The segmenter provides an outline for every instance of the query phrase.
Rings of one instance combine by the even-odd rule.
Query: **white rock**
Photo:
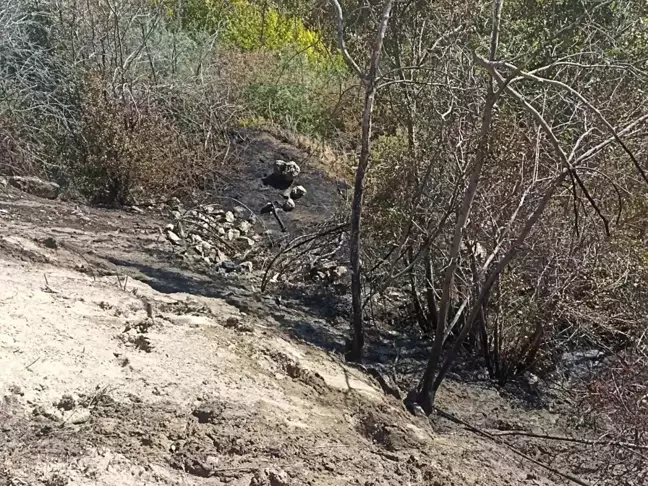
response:
[[[181,238],[172,231],[167,231],[166,235],[167,239],[173,244],[176,245],[180,245],[181,243]]]
[[[295,200],[300,198],[306,195],[307,194],[307,190],[302,186],[296,186],[295,188],[294,186],[290,192],[290,198],[295,199]]]
[[[283,205],[282,208],[284,211],[289,212],[295,209],[296,205],[293,199],[290,198],[286,200]]]
[[[91,412],[87,409],[77,409],[73,411],[71,417],[70,415],[69,422],[72,424],[76,424],[76,425],[85,423],[89,421],[91,417]]]
[[[245,221],[241,221],[238,226],[238,228],[241,233],[241,234],[245,235],[251,230],[252,226],[249,222]]]
[[[226,237],[228,241],[232,241],[240,237],[240,231],[235,229],[229,229],[227,232]]]
[[[231,211],[227,211],[224,216],[226,222],[231,223],[235,222],[236,219],[234,215]]]
[[[291,182],[299,175],[300,171],[300,167],[293,161],[288,162],[281,160],[276,160],[274,167],[274,174],[287,182]]]
[[[252,262],[248,261],[240,263],[240,267],[241,269],[246,272],[252,272],[253,268],[253,266]]]

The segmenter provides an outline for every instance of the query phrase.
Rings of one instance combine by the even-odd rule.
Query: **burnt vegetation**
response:
[[[245,133],[270,133],[310,155],[341,194],[327,205],[330,221],[291,221],[289,238],[272,240],[261,288],[277,294],[299,285],[300,298],[349,323],[346,360],[396,370],[398,361],[405,367],[389,379],[398,381],[409,409],[433,414],[438,390],[450,372],[474,372],[497,387],[514,386],[535,397],[546,383],[570,383],[583,422],[621,444],[648,445],[648,244],[648,109],[645,103],[648,80],[648,15],[644,1],[469,0],[464,2],[380,1],[260,1],[223,2],[158,0],[63,2],[6,0],[0,8],[0,175],[35,176],[59,183],[65,196],[91,204],[130,205],[175,199],[189,205],[201,194],[216,194],[240,175],[242,146],[248,144]],[[267,211],[280,220],[284,211],[273,205]]]

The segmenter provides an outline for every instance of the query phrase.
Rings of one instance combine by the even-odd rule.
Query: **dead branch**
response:
[[[526,460],[572,482],[581,486],[591,486],[590,484],[570,474],[563,472],[529,456],[510,444],[498,438],[497,436],[487,432],[447,412],[435,407],[436,412],[441,416],[457,424],[462,425],[472,432],[482,436],[497,443],[505,446],[513,452]]]
[[[505,431],[492,432],[492,435],[497,436],[521,436],[548,440],[570,442],[588,445],[595,445],[610,446],[634,449],[643,450],[648,450],[648,445],[635,444],[630,442],[587,439],[582,439],[573,437],[552,435],[548,434],[538,434],[524,431],[510,430]]]

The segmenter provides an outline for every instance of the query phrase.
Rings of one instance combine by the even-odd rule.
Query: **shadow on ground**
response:
[[[133,260],[126,258],[105,257],[110,262],[132,277],[147,283],[156,291],[167,294],[183,293],[210,298],[220,299],[246,313],[268,322],[276,322],[278,331],[290,338],[318,347],[326,351],[342,355],[349,328],[348,298],[330,289],[306,290],[302,288],[290,291],[285,289],[276,293],[261,294],[252,290],[249,282],[238,280],[236,276],[213,272],[209,274],[201,273],[191,269],[179,267],[171,263],[175,258],[171,253],[155,252],[155,257],[161,264]],[[367,338],[365,364],[384,364],[396,368],[404,374],[418,373],[422,361],[426,357],[429,343],[414,333],[389,330],[370,325],[366,330]]]

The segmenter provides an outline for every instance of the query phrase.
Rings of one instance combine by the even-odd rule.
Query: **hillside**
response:
[[[336,335],[337,329],[294,301],[280,306],[272,296],[258,293],[257,273],[214,277],[192,271],[176,260],[160,258],[171,248],[158,231],[167,221],[161,213],[137,214],[91,208],[36,198],[10,188],[0,196],[0,306],[0,391],[3,397],[0,449],[0,485],[119,485],[178,484],[294,485],[399,484],[472,485],[565,484],[565,480],[516,455],[510,449],[438,416],[431,421],[408,414],[401,402],[387,395],[370,375],[345,363],[341,356],[295,338],[295,328],[304,335]],[[485,430],[520,429],[558,433],[566,425],[565,418],[541,408],[534,410],[495,388],[450,381],[438,403]],[[596,457],[531,447],[537,459],[555,453],[552,463],[581,470]]]
[[[464,485],[555,484],[643,486],[648,483],[648,124],[648,15],[644,1],[553,0],[377,1],[332,0],[5,0],[0,7],[0,397],[0,484],[237,484],[241,485],[360,484]]]

